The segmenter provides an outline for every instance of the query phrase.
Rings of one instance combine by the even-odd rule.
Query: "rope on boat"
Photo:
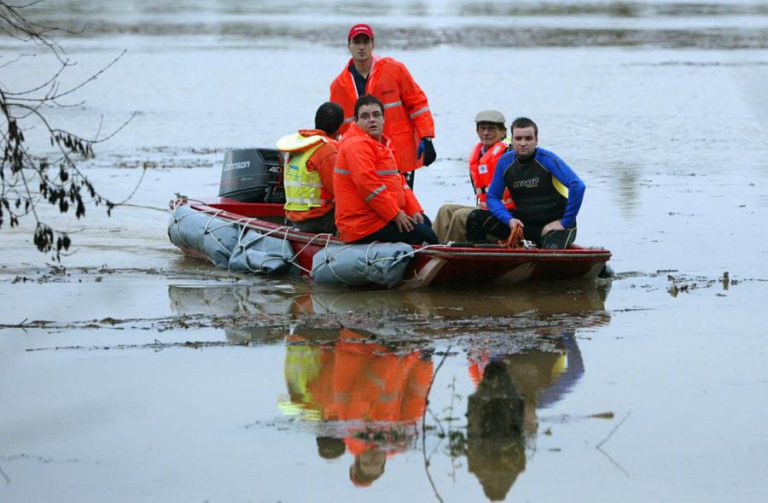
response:
[[[411,249],[413,250],[402,255],[400,257],[414,256],[419,253],[424,252],[429,249],[437,247],[441,247],[443,248],[447,245],[443,244],[426,244],[428,245],[423,245],[418,249]]]
[[[289,240],[289,232],[293,227],[283,225],[270,230],[266,230],[254,224],[260,219],[252,217],[245,217],[234,220],[218,218],[226,210],[218,209],[204,209],[198,211],[209,217],[204,225],[203,233],[199,238],[197,247],[193,246],[180,232],[179,236],[186,246],[197,249],[201,248],[200,244],[206,235],[210,235],[219,247],[231,258],[235,249],[240,248],[243,252],[264,238],[272,236],[281,240],[283,253],[288,245],[291,254],[290,258],[277,256],[266,258],[261,264],[274,260],[289,263],[310,276],[313,271],[302,266],[297,259],[309,246],[318,245],[323,248],[316,253],[323,253],[323,263],[327,265],[330,272],[339,282],[349,285],[357,284],[343,278],[335,268],[333,262],[335,256],[354,245],[347,243],[340,243],[331,247],[333,236],[327,233],[315,234],[297,250],[293,253],[293,242]],[[418,250],[414,248],[395,257],[387,256],[376,258],[372,257],[375,244],[384,244],[380,242],[372,242],[365,248],[365,261],[364,272],[367,267],[383,262],[397,262],[435,247],[443,247],[446,245],[423,245]],[[232,250],[228,249],[216,235],[215,231],[233,225],[238,226],[237,242]],[[174,210],[183,205],[189,204],[192,200],[174,200],[170,206]],[[179,217],[174,214],[174,224],[178,225],[183,219],[197,213],[190,213]],[[262,272],[258,269],[253,268],[247,258],[243,261],[246,268],[252,272]],[[255,235],[250,241],[244,241],[249,230],[253,230]],[[202,201],[193,201],[202,204],[206,204]]]
[[[313,235],[298,251],[294,252],[292,244],[288,237],[288,232],[293,228],[289,226],[282,226],[266,231],[258,228],[252,223],[258,219],[249,217],[232,221],[241,226],[241,230],[238,239],[237,245],[244,250],[248,248],[258,241],[274,234],[283,233],[281,238],[283,249],[287,246],[292,253],[291,258],[275,257],[270,260],[285,261],[308,274],[311,274],[311,270],[304,267],[297,260],[299,256],[308,247],[312,245],[318,240],[325,240],[324,248],[327,249],[333,236],[327,233]],[[248,230],[253,230],[257,237],[246,243],[242,242]],[[246,265],[251,272],[259,272],[253,270],[246,260]]]
[[[390,262],[394,263],[399,262],[409,257],[415,256],[416,254],[439,245],[425,245],[419,249],[414,249],[396,256],[387,256],[376,258],[370,257],[375,245],[388,244],[393,243],[373,242],[367,244],[364,257],[365,263],[363,270],[364,274],[366,269],[378,263],[385,262]],[[329,270],[336,279],[342,283],[349,285],[353,285],[358,284],[346,280],[339,274],[333,264],[333,259],[335,255],[342,252],[349,247],[358,245],[346,244],[339,245],[334,251],[332,255],[330,255],[328,243],[320,253],[324,253],[323,263],[327,265]]]
[[[285,251],[287,232],[291,228],[287,226],[282,226],[266,231],[256,228],[252,222],[257,219],[250,217],[239,219],[232,221],[241,227],[236,246],[241,248],[243,252],[259,241],[276,233],[283,232],[282,245],[282,250]],[[295,265],[294,261],[295,255],[287,259],[283,256],[266,257],[260,265],[276,261],[280,263],[288,262]],[[256,236],[248,242],[244,242],[244,238],[249,230],[253,230]],[[252,268],[250,262],[246,257],[244,264],[250,272],[261,272],[260,270]],[[292,250],[290,243],[287,243],[288,249]]]
[[[328,264],[329,269],[335,278],[341,282],[348,285],[352,285],[353,283],[346,280],[339,275],[336,271],[331,260],[333,257],[328,257],[329,246],[326,245],[323,250],[325,255],[324,259],[324,263]],[[352,245],[346,244],[338,247],[338,248],[334,254],[334,256]],[[368,260],[367,256],[369,248],[366,248],[366,264],[368,264]]]
[[[204,227],[204,231],[198,239],[197,247],[187,241],[181,232],[178,235],[186,246],[197,249],[202,248],[200,242],[204,239],[205,235],[210,235],[212,238],[227,255],[231,257],[232,251],[228,249],[214,233],[216,230],[230,226],[230,222],[222,220],[218,226],[209,228],[210,223],[214,221],[223,210],[219,210],[215,212],[206,211],[203,213],[210,215],[210,217]],[[174,212],[174,224],[179,224],[184,219],[197,214],[194,213],[190,213],[186,215],[178,216]],[[175,209],[182,204],[175,204],[173,208]]]
[[[311,275],[311,271],[303,267],[295,260],[308,246],[312,245],[317,238],[325,238],[325,244],[323,247],[324,250],[327,250],[330,244],[330,241],[333,236],[327,233],[317,234],[310,239],[302,248],[295,253],[291,259],[292,264],[306,273]],[[287,234],[284,235],[284,240],[287,240]]]
[[[211,235],[214,241],[222,248],[226,251],[227,255],[231,257],[232,251],[227,248],[219,239],[214,233],[217,230],[221,228],[228,227],[229,223],[224,221],[214,228],[209,228],[209,224],[214,221],[214,219],[222,212],[221,210],[211,215],[207,223],[206,223],[204,232],[200,239],[202,240],[206,233],[207,234]]]

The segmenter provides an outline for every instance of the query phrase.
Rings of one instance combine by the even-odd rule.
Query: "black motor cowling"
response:
[[[256,148],[258,149],[234,149],[226,152],[222,169],[219,196],[233,199],[244,202],[258,202],[285,203],[285,196],[282,173],[283,169],[283,158],[280,150],[272,149]]]

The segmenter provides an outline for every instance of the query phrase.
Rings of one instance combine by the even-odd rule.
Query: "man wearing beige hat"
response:
[[[439,210],[433,225],[433,229],[441,242],[458,241],[466,241],[466,223],[469,213],[477,209],[487,209],[486,202],[486,192],[493,178],[496,165],[500,157],[508,151],[509,144],[505,139],[506,133],[505,118],[501,112],[494,110],[485,110],[478,113],[475,118],[476,132],[480,141],[475,146],[469,158],[469,167],[470,179],[475,193],[477,206],[467,206],[455,204],[445,204]],[[510,208],[515,207],[507,191],[504,195],[504,203]]]
[[[426,95],[413,78],[404,64],[390,57],[380,57],[372,53],[375,47],[373,28],[366,24],[355,24],[348,32],[348,49],[352,57],[330,86],[330,101],[340,104],[344,110],[345,122],[340,131],[342,135],[354,120],[354,106],[357,99],[366,94],[376,97],[384,104],[384,134],[389,140],[399,168],[412,189],[415,169],[434,163],[436,155],[432,140],[435,134],[434,123]]]

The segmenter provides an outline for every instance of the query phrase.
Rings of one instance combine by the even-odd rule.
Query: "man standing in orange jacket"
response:
[[[415,81],[405,65],[389,57],[380,57],[372,55],[375,47],[373,30],[368,24],[356,24],[348,32],[348,47],[352,58],[330,86],[330,101],[338,103],[343,107],[345,114],[345,124],[341,130],[342,136],[354,118],[352,114],[356,100],[367,94],[375,96],[384,104],[385,116],[385,126],[384,133],[391,141],[398,167],[405,175],[409,185],[413,189],[414,169],[434,163],[436,155],[432,140],[434,136],[434,123],[426,95]]]
[[[355,123],[351,124],[340,143],[334,174],[334,188],[336,199],[336,223],[340,238],[345,242],[360,243],[369,243],[374,241],[437,244],[437,237],[432,230],[431,224],[400,171],[383,132],[385,123],[384,116],[384,106],[375,96],[365,95],[356,101],[354,108]]]

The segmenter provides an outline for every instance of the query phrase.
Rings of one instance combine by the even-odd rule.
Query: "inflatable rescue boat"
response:
[[[194,199],[179,195],[171,203],[172,214],[168,229],[169,239],[185,253],[211,262],[216,266],[235,271],[265,274],[295,274],[316,283],[332,283],[405,289],[422,288],[433,285],[499,285],[533,280],[594,279],[602,272],[611,256],[610,251],[602,248],[588,248],[575,245],[563,250],[528,248],[515,249],[493,244],[450,243],[434,245],[412,245],[400,243],[347,244],[328,234],[308,234],[286,225],[283,211],[282,162],[279,150],[249,149],[228,151],[224,162],[219,198]]]

